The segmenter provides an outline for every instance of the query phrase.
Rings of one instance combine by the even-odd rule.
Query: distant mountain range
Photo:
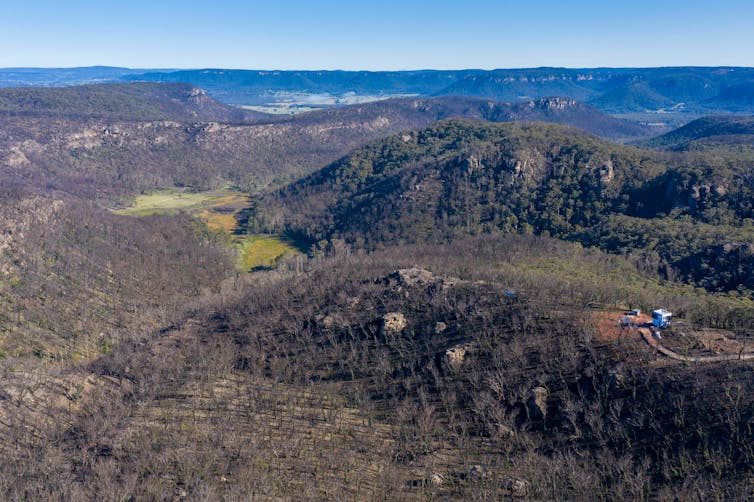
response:
[[[0,87],[49,87],[79,85],[92,84],[117,81],[121,78],[132,74],[136,75],[145,73],[147,70],[105,66],[95,66],[91,67],[57,68],[0,68]]]
[[[65,69],[0,69],[0,87],[17,86],[58,86],[89,83],[135,81],[187,83],[204,89],[219,101],[235,105],[256,105],[274,102],[290,92],[307,96],[328,95],[347,102],[349,96],[389,97],[399,95],[413,95],[423,97],[453,95],[509,101],[528,101],[550,96],[566,96],[589,104],[608,113],[653,113],[661,120],[668,114],[754,113],[754,69],[741,67],[691,67],[571,69],[553,68],[439,71],[430,70],[390,72],[342,71],[268,71],[213,69],[189,70],[137,70],[107,67]]]
[[[714,111],[743,112],[754,111],[754,69],[725,67],[673,67],[669,68],[626,69],[613,68],[591,69],[538,68],[534,69],[394,72],[274,72],[211,70],[195,70],[172,72],[158,72],[124,76],[125,80],[182,81],[204,88],[222,100],[234,104],[243,104],[253,97],[272,91],[301,91],[339,95],[349,92],[360,94],[399,94],[412,93],[423,96],[440,95],[455,95],[487,98],[505,101],[531,100],[553,95],[566,96],[591,104],[608,113],[651,112],[673,112],[706,113]]]
[[[210,120],[226,122],[247,122],[270,117],[265,114],[220,103],[208,95],[204,90],[185,84],[162,84],[143,82],[139,83],[84,85],[59,88],[47,88],[33,87],[0,89],[0,113],[21,116],[34,116],[82,118],[101,118],[144,121],[156,120],[193,121]]]

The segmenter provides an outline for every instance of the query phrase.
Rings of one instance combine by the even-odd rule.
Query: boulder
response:
[[[391,312],[383,315],[383,331],[390,333],[399,333],[404,330],[407,325],[407,322],[405,317],[402,313],[398,312]]]
[[[512,438],[516,434],[514,429],[508,425],[502,424],[497,424],[497,433],[499,438]]]
[[[469,351],[469,345],[457,345],[446,349],[444,359],[446,364],[451,370],[457,371],[463,366],[466,356]]]
[[[429,477],[429,482],[434,486],[440,486],[444,484],[445,480],[444,476],[437,472],[432,472],[430,476]]]
[[[510,478],[502,480],[502,487],[508,491],[509,495],[516,497],[525,497],[528,493],[529,483],[525,479],[514,477]]]
[[[326,329],[331,329],[335,327],[341,327],[347,325],[347,324],[341,316],[337,314],[328,314],[320,313],[315,316],[315,321],[320,325]]]

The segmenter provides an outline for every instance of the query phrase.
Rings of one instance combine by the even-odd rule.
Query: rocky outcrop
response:
[[[500,480],[500,488],[506,491],[509,496],[518,498],[527,496],[529,491],[529,482],[523,478],[517,477],[505,477]],[[465,476],[467,480],[474,483],[491,480],[495,477],[494,472],[480,465],[474,465],[470,467]]]
[[[437,472],[432,472],[429,477],[429,481],[432,485],[437,487],[442,486],[445,482],[445,477],[441,474]]]
[[[535,108],[546,110],[564,110],[575,106],[579,103],[577,101],[569,98],[559,97],[549,97],[547,98],[542,98],[535,101],[530,101],[529,106]]]
[[[404,287],[415,288],[419,287],[424,288],[431,288],[436,291],[443,291],[462,283],[467,282],[457,278],[448,276],[441,276],[435,275],[428,270],[416,267],[404,269],[398,269],[388,276],[387,282],[395,285],[397,291],[401,291]]]
[[[549,393],[546,388],[539,386],[531,389],[527,404],[527,410],[528,408],[530,418],[534,420],[542,420],[546,417],[547,411],[547,400]]]
[[[405,317],[402,313],[398,312],[391,312],[384,315],[382,325],[384,332],[389,333],[399,333],[403,331],[407,325],[407,322]]]
[[[613,161],[609,160],[603,164],[598,170],[599,178],[601,184],[607,184],[614,180],[614,167],[612,162]]]
[[[505,165],[510,173],[511,181],[515,181],[521,179],[529,181],[536,181],[542,178],[545,174],[547,170],[547,162],[545,157],[542,153],[535,149],[521,149],[513,153],[514,155],[504,160]]]
[[[454,371],[460,370],[464,363],[467,356],[471,349],[470,344],[460,344],[446,349],[444,356],[444,361],[447,367]]]
[[[624,384],[626,380],[626,376],[619,368],[615,368],[608,371],[607,380],[612,389],[616,389],[621,388]]]
[[[28,158],[22,150],[18,145],[14,145],[9,149],[7,154],[3,162],[12,167],[27,166],[31,164]]]
[[[399,269],[393,272],[389,277],[392,280],[396,281],[399,285],[413,287],[430,285],[436,281],[435,276],[430,271],[416,267],[405,269]]]
[[[521,478],[515,477],[510,477],[512,478],[507,478],[502,481],[501,485],[503,489],[507,490],[509,495],[513,497],[524,497],[528,494],[529,488],[529,482]]]

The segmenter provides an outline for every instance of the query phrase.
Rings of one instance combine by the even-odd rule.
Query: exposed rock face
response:
[[[464,282],[460,279],[448,276],[437,276],[427,270],[416,267],[405,269],[400,269],[393,272],[388,278],[388,280],[396,283],[398,292],[404,287],[431,287],[437,290],[446,290]]]
[[[197,123],[192,125],[189,131],[194,131],[210,133],[214,133],[222,130],[227,127],[215,122],[208,122],[206,123]]]
[[[30,165],[31,163],[19,146],[15,145],[10,148],[4,162],[8,164],[9,166],[14,167]]]
[[[516,477],[508,477],[500,480],[500,487],[508,492],[508,495],[515,497],[524,497],[528,494],[529,488],[529,482],[522,478]],[[469,481],[478,482],[491,479],[494,475],[494,472],[480,465],[473,465],[467,472],[466,477]]]
[[[546,388],[539,386],[531,390],[527,405],[531,419],[540,420],[546,418],[547,408],[547,398],[549,394]]]
[[[470,173],[478,169],[483,166],[482,165],[481,160],[476,156],[475,155],[471,155],[466,159],[466,163],[468,170]]]
[[[725,244],[724,244],[722,248],[724,253],[730,253],[734,252],[739,253],[745,256],[750,256],[754,255],[754,245],[750,244],[735,242],[730,242]]]
[[[697,201],[702,198],[707,196],[710,192],[710,184],[703,184],[701,185],[693,185],[691,188],[690,198]]]
[[[437,472],[433,472],[430,476],[429,479],[430,483],[435,486],[440,486],[444,484],[445,480],[444,476]]]
[[[463,366],[466,356],[469,351],[470,347],[467,345],[458,345],[445,350],[445,362],[448,367],[453,370],[457,371]]]
[[[403,331],[407,325],[407,322],[405,317],[402,313],[398,312],[392,312],[384,315],[383,318],[383,330],[388,333],[399,333]]]
[[[436,279],[434,275],[428,270],[413,267],[408,269],[401,269],[397,270],[391,274],[390,278],[397,281],[400,285],[413,287],[418,286],[426,286],[432,284]]]
[[[504,160],[505,165],[510,173],[511,178],[511,182],[520,179],[528,181],[535,181],[543,177],[547,171],[547,162],[545,156],[540,152],[535,149],[530,148],[519,150],[511,157]]]
[[[611,387],[615,388],[619,388],[623,386],[624,382],[626,381],[626,377],[624,373],[619,369],[613,369],[608,372],[607,380]]]
[[[598,171],[601,184],[607,184],[614,180],[614,167],[612,162],[613,161],[609,160],[600,167]]]
[[[320,324],[323,328],[329,329],[340,326],[344,326],[348,324],[340,315],[336,314],[319,314],[315,316],[315,321]]]
[[[552,97],[548,98],[542,98],[538,100],[530,102],[530,107],[534,107],[546,110],[564,110],[577,105],[577,101],[572,99],[560,97]]]
[[[447,324],[441,321],[440,321],[435,324],[434,331],[434,333],[439,335],[440,334],[444,332],[447,328]]]
[[[515,430],[511,427],[504,424],[497,424],[497,433],[499,437],[509,438],[513,437],[516,434]]]

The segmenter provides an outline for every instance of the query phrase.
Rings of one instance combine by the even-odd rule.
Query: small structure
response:
[[[634,316],[638,317],[641,313],[641,310],[638,308],[631,310],[631,315]]]
[[[667,327],[670,323],[672,318],[672,313],[662,308],[652,311],[652,325],[657,328],[663,328]]]

